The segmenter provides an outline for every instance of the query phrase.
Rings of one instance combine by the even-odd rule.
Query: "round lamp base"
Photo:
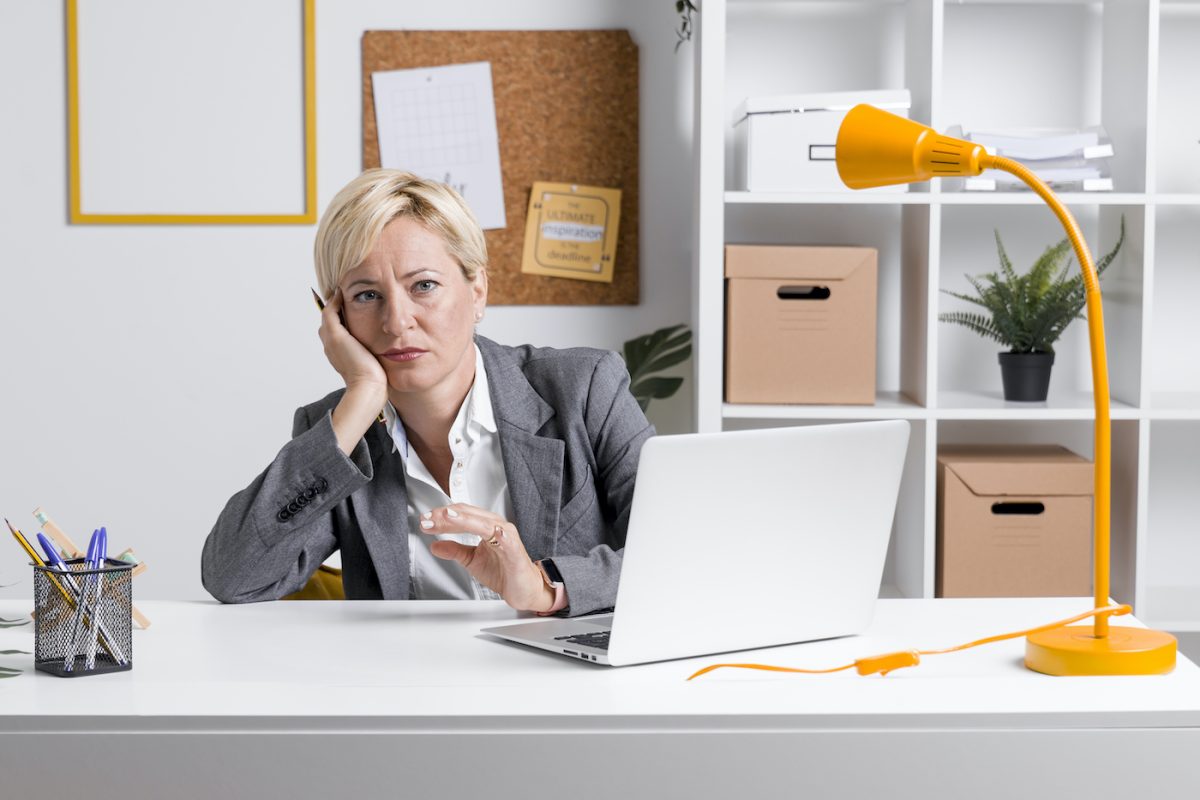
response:
[[[1099,639],[1093,635],[1093,625],[1061,627],[1027,636],[1025,663],[1027,668],[1045,674],[1061,676],[1134,675],[1160,674],[1170,672],[1176,664],[1177,640],[1168,633],[1147,629],[1124,627],[1110,627],[1107,638]]]

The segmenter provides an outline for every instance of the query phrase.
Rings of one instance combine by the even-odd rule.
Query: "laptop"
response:
[[[483,629],[483,633],[593,663],[616,666],[683,658],[859,634],[870,624],[879,590],[910,433],[908,421],[890,420],[650,438],[642,446],[614,612],[573,618],[550,618]]]

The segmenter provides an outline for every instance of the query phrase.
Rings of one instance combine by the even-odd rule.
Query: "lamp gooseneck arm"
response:
[[[1086,289],[1086,299],[1095,410],[1094,453],[1095,486],[1094,535],[1094,599],[1097,610],[1108,605],[1110,584],[1111,428],[1109,386],[1102,302],[1098,277],[1091,254],[1075,219],[1044,182],[1020,162],[1001,157],[985,156],[982,167],[1005,171],[1019,178],[1041,197],[1059,219],[1072,244],[1081,268]],[[1108,613],[1096,615],[1094,623],[1095,638],[1106,638],[1109,632]]]

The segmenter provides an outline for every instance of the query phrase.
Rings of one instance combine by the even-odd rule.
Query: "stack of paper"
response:
[[[1113,155],[1113,147],[1102,127],[1068,131],[1060,130],[1018,129],[987,131],[965,131],[957,126],[947,131],[948,135],[984,145],[989,153],[1018,161],[1032,170],[1045,182],[1055,189],[1071,191],[1111,191],[1113,187],[1109,160]],[[1022,181],[1009,173],[996,170],[986,170],[980,176],[961,179],[947,189],[967,191],[1024,190],[1029,189]]]

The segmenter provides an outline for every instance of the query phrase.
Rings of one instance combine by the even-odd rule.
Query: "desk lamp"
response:
[[[1109,601],[1110,552],[1111,425],[1108,377],[1101,296],[1093,259],[1074,217],[1032,170],[1011,159],[989,155],[980,144],[944,136],[921,124],[861,103],[847,113],[836,140],[836,164],[841,179],[852,190],[916,182],[938,177],[976,176],[990,168],[1009,172],[1028,184],[1053,211],[1067,232],[1084,275],[1095,410],[1094,608],[1105,608]],[[1025,664],[1031,670],[1053,675],[1124,675],[1168,673],[1175,667],[1176,639],[1166,632],[1130,627],[1109,627],[1109,613],[1096,615],[1090,633],[1085,626],[1060,627],[1027,636]]]

